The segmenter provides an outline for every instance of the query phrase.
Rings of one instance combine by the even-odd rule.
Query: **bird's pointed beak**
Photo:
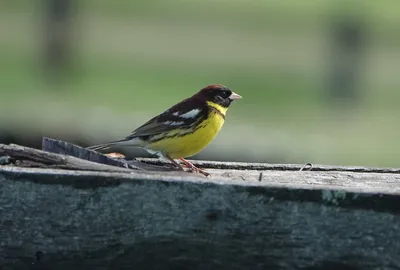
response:
[[[242,98],[243,97],[233,92],[232,93],[229,97],[229,99],[233,100],[237,100]]]

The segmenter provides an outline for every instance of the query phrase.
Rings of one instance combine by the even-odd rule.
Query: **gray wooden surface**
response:
[[[163,172],[153,173],[137,170],[130,173],[63,170],[59,169],[25,168],[10,165],[0,166],[0,269],[283,269],[400,269],[400,176],[395,169],[342,168],[315,166],[316,171],[298,171],[299,165],[239,164],[209,163],[209,167],[226,169],[208,169],[212,174],[211,178],[183,172]]]

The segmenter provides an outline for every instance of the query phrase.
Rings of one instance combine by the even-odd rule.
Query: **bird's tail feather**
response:
[[[103,144],[95,145],[87,147],[87,149],[89,149],[95,151],[104,150],[111,147],[111,146],[120,145],[137,146],[138,146],[137,141],[135,144],[135,141],[131,139],[132,140],[123,139],[121,140],[115,141]]]
[[[106,143],[104,144],[94,145],[86,148],[92,150],[94,151],[97,151],[106,149],[115,144],[116,143]]]

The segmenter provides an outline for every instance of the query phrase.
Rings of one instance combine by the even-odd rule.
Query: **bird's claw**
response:
[[[183,163],[189,170],[189,171],[202,174],[207,177],[211,175],[210,174],[199,168],[198,168],[194,165],[188,161],[182,158],[179,159],[183,162]]]
[[[193,172],[202,174],[207,177],[208,177],[211,175],[205,171],[200,169],[196,167],[192,168],[189,168],[190,171]]]

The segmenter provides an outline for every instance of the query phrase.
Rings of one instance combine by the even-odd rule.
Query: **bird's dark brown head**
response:
[[[243,98],[241,96],[235,93],[231,90],[225,86],[220,84],[212,84],[214,85],[209,85],[199,91],[195,96],[203,100],[212,102],[222,106],[226,108],[228,108],[232,101]]]

